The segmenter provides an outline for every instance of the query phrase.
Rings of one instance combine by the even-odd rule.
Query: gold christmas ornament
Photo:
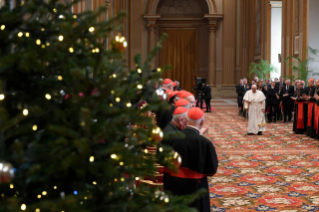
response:
[[[159,127],[157,127],[153,129],[152,132],[152,137],[155,141],[160,142],[162,141],[164,135],[162,131]]]
[[[123,53],[126,49],[128,45],[128,44],[125,37],[120,34],[119,34],[112,40],[111,45],[113,50]]]
[[[0,183],[10,182],[13,179],[14,175],[14,171],[13,166],[9,163],[2,161],[0,161]]]

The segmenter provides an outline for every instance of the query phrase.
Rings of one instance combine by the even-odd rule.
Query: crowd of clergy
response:
[[[164,138],[161,143],[161,145],[167,145],[172,147],[175,151],[179,153],[182,159],[182,163],[177,172],[164,169],[163,183],[164,185],[164,191],[169,191],[175,195],[190,195],[203,188],[207,191],[205,195],[196,199],[190,206],[197,209],[200,212],[210,212],[210,203],[207,177],[215,175],[218,167],[218,161],[215,149],[211,141],[204,137],[203,134],[209,129],[205,125],[205,114],[203,110],[196,106],[196,100],[194,96],[191,92],[181,89],[178,82],[174,82],[170,79],[164,79],[161,85],[155,85],[156,92],[164,92],[167,96],[166,100],[170,103],[170,109],[164,109],[155,112],[157,125],[163,130]],[[177,138],[172,136],[172,134],[176,134],[178,131],[182,136]],[[210,107],[205,109],[210,112]]]
[[[293,119],[293,132],[300,134],[306,134],[311,137],[319,139],[318,127],[319,107],[319,80],[309,79],[306,86],[305,82],[301,80],[295,80],[292,84],[289,78],[284,81],[283,77],[273,79],[273,82],[270,78],[265,80],[255,77],[249,85],[246,78],[240,80],[239,85],[236,86],[237,98],[239,111],[239,115],[246,117],[248,113],[245,107],[245,96],[252,88],[257,89],[258,93],[264,93],[265,101],[263,111],[268,120],[268,123],[279,121],[283,121],[285,123],[290,123]]]

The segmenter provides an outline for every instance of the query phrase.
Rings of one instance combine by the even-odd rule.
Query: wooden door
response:
[[[186,90],[191,91],[193,82],[198,70],[198,41],[197,28],[180,28],[174,29],[166,28],[162,28],[160,33],[167,33],[169,37],[163,44],[163,48],[160,53],[159,63],[161,67],[167,65],[171,65],[172,69],[163,73],[162,78],[168,78],[179,81],[182,89]]]

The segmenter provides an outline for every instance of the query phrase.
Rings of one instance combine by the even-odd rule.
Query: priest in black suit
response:
[[[245,94],[246,91],[245,86],[243,83],[243,82],[242,78],[239,83],[240,84],[236,86],[237,97],[237,101],[238,105],[239,114],[240,116],[243,112],[243,98]]]
[[[291,122],[292,114],[293,105],[294,103],[292,99],[291,98],[294,94],[294,86],[291,86],[290,83],[290,79],[287,79],[285,84],[282,89],[281,96],[282,101],[283,105],[284,118],[284,122],[287,122],[287,115],[288,117],[288,123],[290,123]]]
[[[211,141],[199,134],[200,130],[204,123],[204,112],[199,108],[194,107],[188,111],[188,120],[187,127],[182,132],[186,137],[182,139],[175,139],[172,143],[172,148],[182,156],[182,163],[177,173],[170,172],[170,178],[166,180],[165,190],[171,191],[173,195],[183,196],[184,195],[190,195],[203,188],[208,191],[205,195],[195,200],[190,206],[196,209],[200,212],[210,212],[210,207],[209,190],[207,176],[212,176],[216,174],[218,166],[218,161],[215,149]]]
[[[295,102],[295,110],[293,127],[293,131],[298,134],[301,134],[307,131],[307,113],[308,107],[306,99],[307,99],[307,92],[306,90],[302,88],[302,84],[303,83],[299,82],[297,84],[297,89],[293,97],[291,97]]]

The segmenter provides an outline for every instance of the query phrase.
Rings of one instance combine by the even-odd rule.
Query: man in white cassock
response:
[[[262,135],[262,132],[265,131],[266,122],[265,121],[265,100],[266,98],[262,91],[257,90],[257,89],[256,85],[253,85],[250,91],[247,91],[244,97],[244,106],[247,111],[248,109],[248,135],[252,135],[256,134],[258,135]]]

